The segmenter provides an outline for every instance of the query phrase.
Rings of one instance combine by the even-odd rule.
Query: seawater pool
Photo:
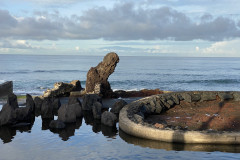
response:
[[[112,128],[102,125],[99,121],[93,120],[91,116],[89,117],[86,116],[81,119],[78,119],[77,123],[70,124],[63,130],[53,130],[48,127],[50,121],[46,120],[42,120],[40,116],[35,118],[35,120],[31,126],[17,128],[3,127],[0,128],[0,136],[1,140],[0,145],[0,160],[21,159],[27,160],[30,159],[58,159],[66,159],[70,160],[81,159],[190,159],[210,159],[227,159],[225,160],[234,159],[239,159],[240,145],[188,145],[168,143],[143,139],[128,135],[119,129],[118,125]]]

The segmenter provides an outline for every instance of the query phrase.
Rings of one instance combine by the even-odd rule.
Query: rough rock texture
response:
[[[116,125],[117,119],[116,115],[115,114],[111,112],[105,111],[102,115],[101,119],[101,123],[102,123],[107,126],[110,126],[111,127]]]
[[[52,120],[49,125],[50,128],[58,129],[62,129],[65,128],[65,125],[62,121],[58,120]]]
[[[82,106],[81,102],[80,101],[77,97],[69,97],[68,103],[69,105],[78,103],[79,104]]]
[[[114,105],[112,107],[110,112],[114,113],[115,114],[119,114],[120,110],[127,104],[127,102],[123,100],[120,100],[116,101]]]
[[[26,107],[30,107],[32,112],[35,111],[35,104],[33,99],[31,95],[30,94],[26,94]]]
[[[44,92],[43,97],[54,97],[69,96],[70,94],[70,92],[75,91],[80,91],[82,88],[79,80],[75,80],[69,83],[58,82],[54,84],[54,88],[52,89],[48,89],[48,90]]]
[[[43,98],[42,97],[38,97],[38,96],[34,98],[35,110],[35,114],[40,114],[41,113],[41,109],[43,101]]]
[[[22,121],[27,122],[31,122],[31,117],[33,116],[31,116],[33,112],[32,108],[28,106],[29,107],[22,107],[15,109],[15,114],[16,118],[15,116],[17,122],[24,122]]]
[[[130,91],[118,90],[114,92],[112,97],[116,98],[123,97],[121,98],[134,97],[145,97],[158,94],[162,94],[165,93],[161,90],[157,89],[147,90],[149,89],[142,89],[144,90],[136,91]]]
[[[58,110],[60,108],[61,104],[60,100],[61,99],[57,98],[53,100],[52,105],[54,110]]]
[[[83,101],[82,108],[83,110],[87,110],[91,111],[94,103],[97,102],[103,103],[102,102],[102,98],[96,94],[87,94],[83,96]]]
[[[0,113],[0,126],[3,125],[11,124],[14,123],[16,115],[15,117],[15,108],[8,104],[5,104],[5,106],[4,104]]]
[[[13,93],[13,82],[12,81],[8,81],[6,82],[5,82],[1,84],[0,85],[0,97],[7,96],[8,96],[8,95]]]
[[[119,58],[117,54],[112,52],[110,53],[109,53],[104,57],[103,61],[99,63],[96,67],[91,67],[87,74],[86,89],[86,93],[94,93],[96,85],[97,84],[101,86],[101,95],[103,95],[103,97],[107,97],[111,96],[113,92],[110,85],[108,81],[108,77],[114,72],[116,66],[119,61]]]
[[[53,109],[52,100],[49,98],[45,98],[43,101],[41,108],[41,115],[43,119],[53,119],[54,115],[53,113]]]
[[[76,122],[76,113],[74,108],[73,107],[69,107],[69,105],[67,104],[63,104],[58,111],[58,120],[59,120],[65,123],[71,123]],[[70,106],[72,106],[71,104]]]
[[[7,104],[8,104],[12,107],[14,108],[12,109],[15,109],[19,107],[18,105],[17,96],[14,94],[10,94],[9,96],[8,94]]]
[[[102,104],[99,102],[95,102],[93,105],[92,110],[94,119],[101,119],[101,114]]]

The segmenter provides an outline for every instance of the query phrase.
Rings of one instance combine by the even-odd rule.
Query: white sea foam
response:
[[[0,80],[0,84],[6,82],[5,80]]]

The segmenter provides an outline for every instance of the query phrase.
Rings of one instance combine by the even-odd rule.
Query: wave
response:
[[[3,71],[5,72],[0,72],[0,76],[2,74],[21,74],[36,73],[74,73],[74,72],[78,73],[81,72],[79,73],[84,73],[88,71],[78,70],[36,70],[32,71],[28,70],[30,71],[9,71],[7,72]]]
[[[178,81],[175,83],[187,83],[191,84],[195,83],[193,84],[199,83],[214,84],[233,84],[240,83],[240,79],[214,79],[212,80],[188,80]]]

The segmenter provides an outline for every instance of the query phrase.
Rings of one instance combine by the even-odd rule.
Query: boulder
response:
[[[62,121],[58,120],[52,120],[49,125],[50,128],[58,129],[62,129],[65,128],[65,125]]]
[[[30,107],[32,112],[35,111],[35,104],[33,99],[31,95],[30,94],[26,94],[26,107]]]
[[[70,94],[70,92],[75,91],[80,91],[82,89],[81,86],[80,82],[79,80],[75,80],[69,83],[58,82],[54,84],[54,88],[52,89],[48,89],[48,90],[44,92],[43,97],[54,97],[69,96]]]
[[[127,105],[127,102],[121,99],[121,100],[116,101],[114,105],[112,107],[110,112],[114,113],[115,114],[119,114],[120,110],[126,105]]]
[[[82,109],[85,110],[91,111],[94,103],[97,102],[103,103],[102,102],[102,98],[96,94],[87,94],[83,96],[83,100]]]
[[[50,98],[44,98],[41,108],[41,117],[44,119],[52,119],[54,118],[53,109],[52,102]]]
[[[69,97],[68,103],[69,105],[78,103],[82,106],[81,102],[80,101],[77,97]]]
[[[96,67],[91,67],[87,74],[86,89],[86,93],[94,93],[95,88],[97,84],[101,86],[101,95],[103,95],[103,97],[107,97],[111,96],[113,92],[110,85],[108,81],[108,77],[114,72],[116,66],[119,61],[119,58],[117,54],[113,52],[110,52],[112,53],[108,53],[104,58],[103,61],[99,63]]]
[[[8,81],[6,82],[5,82],[1,84],[0,85],[0,97],[3,97],[8,96],[8,95],[13,93],[13,82],[12,81]]]
[[[78,103],[73,104],[69,105],[69,107],[74,109],[76,114],[76,117],[79,118],[83,116],[82,108],[80,104]]]
[[[41,114],[41,109],[43,101],[43,98],[42,97],[38,97],[38,96],[34,98],[35,110],[35,115],[37,116]]]
[[[110,126],[111,127],[116,125],[117,119],[116,115],[115,114],[111,112],[105,111],[102,115],[101,119],[101,123],[107,126]]]
[[[0,126],[4,125],[13,124],[15,121],[15,116],[16,118],[15,112],[15,108],[8,104],[8,103],[4,105],[3,104],[2,110],[0,112]]]
[[[19,122],[31,122],[32,112],[33,114],[32,108],[28,106],[29,107],[22,107],[15,109],[16,121]]]
[[[60,108],[61,104],[60,100],[61,99],[57,98],[53,100],[52,105],[54,110],[58,110]]]
[[[19,106],[18,105],[17,96],[16,95],[12,93],[13,94],[9,94],[8,96],[7,103],[8,104],[14,109],[18,108]]]
[[[63,104],[58,111],[58,120],[59,120],[65,123],[71,123],[76,122],[77,117],[82,117],[82,110],[80,105],[76,103],[76,104],[69,105],[67,104]]]
[[[95,102],[93,105],[92,110],[94,119],[101,119],[101,115],[102,105],[100,102]]]

